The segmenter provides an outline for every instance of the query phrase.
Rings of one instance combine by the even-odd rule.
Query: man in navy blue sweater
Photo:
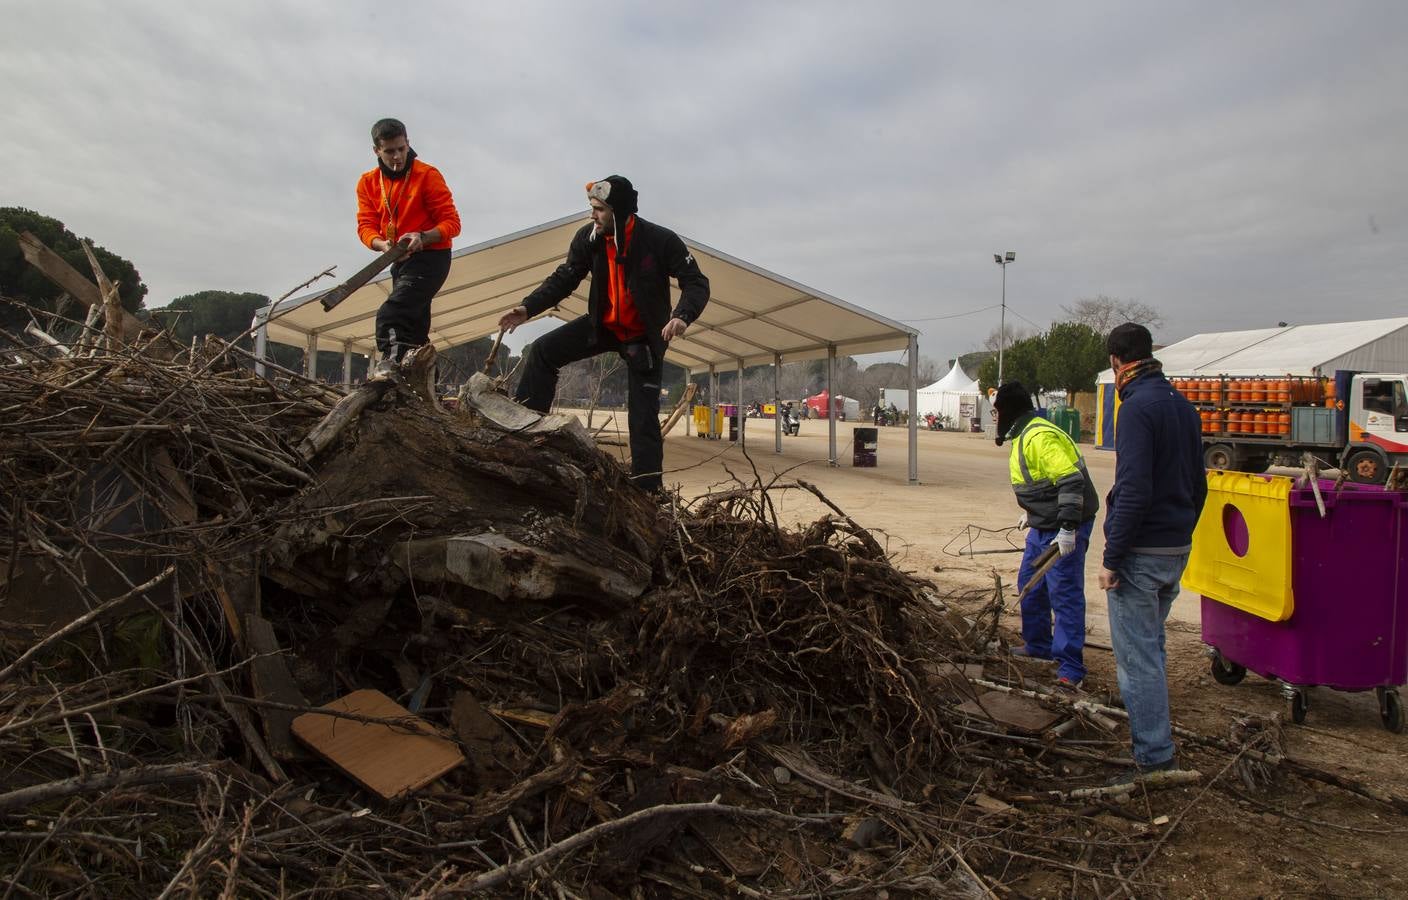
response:
[[[1135,771],[1119,780],[1128,780],[1137,774],[1178,768],[1169,717],[1164,622],[1179,591],[1179,582],[1189,557],[1192,535],[1207,494],[1199,414],[1165,378],[1160,363],[1152,357],[1152,336],[1144,326],[1128,322],[1115,328],[1106,341],[1121,403],[1116,417],[1116,477],[1106,500],[1105,543],[1099,585],[1105,589],[1119,686],[1129,718]]]

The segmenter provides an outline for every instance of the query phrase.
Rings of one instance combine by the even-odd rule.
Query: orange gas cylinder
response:
[[[1204,402],[1214,402],[1218,399],[1217,382],[1213,380],[1203,380],[1201,383],[1201,391]]]
[[[1202,433],[1210,433],[1212,430],[1212,413],[1209,409],[1200,411],[1201,429]]]
[[[1259,380],[1251,382],[1251,391],[1252,395],[1250,399],[1252,403],[1266,403],[1266,382]]]
[[[1239,411],[1232,410],[1227,413],[1227,429],[1230,434],[1238,434],[1243,433],[1243,414]]]
[[[1291,417],[1290,413],[1279,413],[1277,417],[1278,430],[1280,435],[1289,435],[1291,427]]]
[[[1254,433],[1259,434],[1267,434],[1267,422],[1268,416],[1264,413],[1256,413],[1254,416]]]
[[[1243,402],[1243,385],[1241,381],[1237,380],[1229,380],[1227,383],[1227,396],[1226,400],[1228,404],[1233,405],[1239,404]]]
[[[1280,380],[1276,382],[1276,392],[1277,394],[1275,402],[1285,404],[1290,402],[1291,384],[1290,380]]]
[[[1228,412],[1225,410],[1218,410],[1214,413],[1213,426],[1214,432],[1226,432],[1228,429],[1227,425],[1228,419]]]

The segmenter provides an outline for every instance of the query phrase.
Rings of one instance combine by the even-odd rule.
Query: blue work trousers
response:
[[[1044,577],[1023,600],[1021,606],[1022,632],[1027,651],[1033,657],[1054,659],[1058,664],[1058,676],[1078,683],[1087,675],[1083,659],[1085,639],[1085,611],[1084,576],[1085,560],[1094,519],[1079,525],[1075,552],[1057,560]],[[1028,533],[1018,577],[1018,590],[1024,589],[1035,573],[1035,561],[1055,539],[1058,530],[1031,528]]]

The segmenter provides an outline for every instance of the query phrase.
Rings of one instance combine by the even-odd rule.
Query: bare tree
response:
[[[1153,331],[1164,324],[1163,316],[1155,307],[1135,299],[1123,299],[1101,294],[1090,298],[1077,299],[1071,306],[1061,306],[1069,321],[1088,325],[1102,336],[1108,335],[1113,328],[1126,322],[1141,324]]]
[[[1019,341],[1036,336],[1037,332],[1035,329],[1021,325],[1011,324],[1006,327],[1006,337],[1005,346],[1009,347]],[[995,353],[999,350],[1001,328],[994,328],[984,341],[984,348]]]

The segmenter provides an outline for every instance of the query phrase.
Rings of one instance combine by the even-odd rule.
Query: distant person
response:
[[[1054,544],[1060,556],[1021,602],[1023,646],[1012,650],[1014,655],[1057,661],[1057,688],[1072,692],[1079,690],[1086,675],[1083,653],[1085,630],[1084,562],[1099,505],[1098,495],[1077,446],[1068,434],[1038,414],[1026,388],[1015,381],[1000,386],[994,402],[997,413],[996,445],[1012,441],[1009,463],[1010,480],[1022,513],[1018,528],[1029,528],[1018,575],[1018,590],[1024,590],[1035,575],[1038,558]]]
[[[408,351],[429,342],[432,300],[443,285],[449,272],[452,241],[460,232],[460,222],[451,192],[438,169],[420,160],[408,142],[406,128],[399,120],[387,118],[377,121],[370,130],[378,166],[362,175],[357,184],[358,232],[363,244],[380,254],[401,243],[410,253],[391,266],[392,290],[377,311],[375,337],[380,357],[373,374],[383,376],[392,373]]]
[[[1135,770],[1116,780],[1129,780],[1140,773],[1178,768],[1171,730],[1167,684],[1164,622],[1179,591],[1179,582],[1189,557],[1193,532],[1207,495],[1199,413],[1164,377],[1161,364],[1152,357],[1152,336],[1146,327],[1129,322],[1113,329],[1106,342],[1121,403],[1115,437],[1116,477],[1108,496],[1103,565],[1098,584],[1105,590],[1119,687],[1129,718]]]
[[[557,328],[531,343],[514,399],[545,414],[553,402],[560,368],[570,363],[613,350],[624,358],[628,372],[628,423],[633,481],[649,491],[662,487],[663,443],[659,419],[660,386],[664,354],[669,341],[682,335],[704,310],[709,298],[709,282],[682,240],[672,231],[637,216],[637,192],[625,177],[614,175],[585,185],[593,219],[573,236],[564,262],[518,306],[502,316],[499,327],[511,330],[570,296],[588,274],[592,274],[587,314]],[[679,281],[679,302],[671,310],[669,278]]]

